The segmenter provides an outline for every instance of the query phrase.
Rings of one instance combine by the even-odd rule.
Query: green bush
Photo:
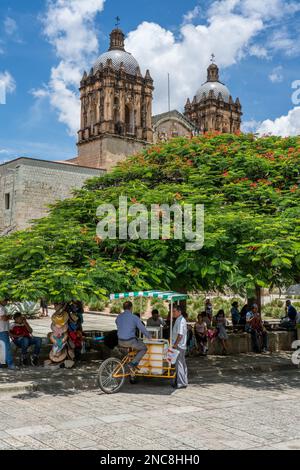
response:
[[[102,300],[98,299],[91,299],[91,300],[89,303],[89,309],[90,311],[103,312],[106,307],[108,307],[109,303],[109,301]]]

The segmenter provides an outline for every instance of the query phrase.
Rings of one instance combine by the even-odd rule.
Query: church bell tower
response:
[[[80,165],[101,168],[109,170],[127,156],[137,153],[147,145],[153,142],[152,117],[153,81],[148,69],[144,77],[137,61],[125,48],[124,42],[125,38],[123,31],[117,27],[110,33],[110,48],[100,56],[88,74],[85,72],[82,78],[80,86],[81,104],[81,125],[78,134],[78,157],[76,162]]]

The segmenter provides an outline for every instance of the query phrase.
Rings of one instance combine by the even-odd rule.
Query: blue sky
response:
[[[292,83],[300,79],[299,63],[300,49],[300,2],[277,0],[220,0],[216,1],[176,0],[129,0],[125,2],[120,0],[38,0],[31,1],[17,0],[0,0],[0,81],[6,81],[8,91],[5,105],[0,105],[0,162],[19,156],[29,156],[54,160],[70,158],[76,155],[76,132],[78,117],[78,104],[77,85],[84,69],[92,66],[96,57],[107,49],[109,34],[114,25],[115,15],[121,16],[121,27],[128,36],[126,47],[138,60],[144,73],[148,67],[155,80],[156,90],[154,108],[158,113],[167,109],[166,76],[170,71],[172,87],[172,107],[182,110],[188,96],[192,98],[205,78],[210,55],[214,52],[221,69],[221,79],[229,88],[234,98],[239,97],[243,107],[245,128],[280,134],[300,134],[300,116],[298,102],[292,102]],[[75,44],[82,37],[81,43]]]

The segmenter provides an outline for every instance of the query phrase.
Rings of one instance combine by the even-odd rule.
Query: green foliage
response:
[[[40,303],[38,302],[34,302],[26,301],[24,302],[18,302],[10,304],[9,304],[5,307],[6,313],[7,311],[8,315],[12,317],[16,312],[20,312],[21,314],[27,318],[33,318],[37,317],[40,313]]]
[[[54,301],[78,298],[88,303],[93,298],[104,300],[110,292],[130,290],[163,289],[198,291],[222,291],[228,288],[242,295],[251,295],[256,286],[271,287],[300,283],[300,187],[300,137],[285,138],[273,137],[256,138],[252,135],[223,135],[198,136],[192,139],[178,138],[164,144],[153,146],[121,163],[107,177],[90,179],[82,190],[76,192],[73,198],[59,202],[52,207],[49,216],[35,223],[31,229],[0,239],[0,296],[18,300],[45,298]],[[103,203],[112,203],[118,207],[118,197],[128,195],[129,205],[138,201],[150,208],[151,204],[196,203],[205,205],[205,241],[203,249],[197,252],[185,251],[185,240],[100,240],[96,237],[97,207]]]
[[[161,299],[152,299],[151,302],[151,310],[157,309],[159,311],[159,315],[163,318],[167,318],[169,312],[165,302]]]

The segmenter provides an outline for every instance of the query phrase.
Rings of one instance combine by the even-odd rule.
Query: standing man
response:
[[[179,354],[176,363],[176,378],[173,387],[177,389],[187,388],[188,384],[188,374],[185,356],[186,351],[187,347],[187,323],[185,319],[182,314],[181,308],[179,306],[175,306],[173,312],[173,316],[176,320],[174,326],[173,325],[172,338],[173,348],[178,350]]]
[[[5,299],[4,301],[0,301],[0,341],[4,342],[5,350],[5,360],[8,367],[8,369],[13,370],[16,368],[15,367],[12,354],[10,345],[9,330],[9,316],[6,314],[5,307],[7,305],[7,301]]]
[[[42,298],[40,302],[40,306],[42,310],[42,315],[40,316],[44,317],[47,317],[48,315],[48,304],[46,299],[44,298]]]
[[[133,305],[131,301],[126,301],[123,305],[124,313],[119,314],[116,320],[116,323],[118,331],[118,342],[120,347],[128,348],[132,348],[138,351],[136,355],[133,359],[128,365],[131,372],[134,373],[139,363],[147,351],[147,347],[142,340],[136,338],[136,329],[138,329],[146,338],[151,339],[151,336],[138,316],[137,316],[132,313]]]

